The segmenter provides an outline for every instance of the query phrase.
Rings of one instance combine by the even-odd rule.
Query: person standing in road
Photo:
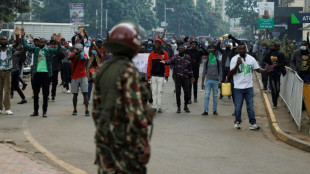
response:
[[[185,49],[184,45],[179,45],[177,49],[180,53],[175,55],[168,61],[163,60],[160,62],[166,65],[173,65],[174,75],[176,77],[173,77],[175,82],[176,96],[177,105],[178,109],[177,108],[177,113],[181,113],[181,98],[180,100],[181,92],[181,88],[183,88],[184,96],[184,111],[188,113],[190,113],[190,111],[187,105],[188,105],[189,97],[189,90],[190,82],[194,83],[195,80],[193,76],[193,73],[191,65],[191,58],[187,55],[185,53]]]
[[[60,52],[61,50],[60,39],[61,41],[61,34],[59,33],[56,37],[56,41],[58,46],[57,49],[53,48],[50,48],[46,47],[46,40],[42,38],[40,39],[39,43],[39,47],[34,46],[30,46],[26,43],[24,39],[25,33],[24,29],[22,27],[21,32],[22,43],[25,50],[34,53],[33,67],[32,71],[33,75],[33,80],[32,85],[33,83],[34,101],[34,112],[29,116],[38,116],[39,104],[39,97],[40,89],[42,86],[43,98],[43,117],[47,117],[48,100],[49,92],[49,85],[50,87],[49,78],[53,76],[52,65],[52,55],[53,55]]]
[[[62,61],[62,65],[61,69],[63,81],[63,87],[62,89],[64,93],[71,94],[70,88],[69,87],[69,83],[71,83],[72,74],[72,70],[71,62],[68,58],[69,54],[71,53],[72,49],[69,45],[69,42],[65,41],[64,44],[63,50],[63,54],[65,55],[64,59]]]
[[[264,64],[265,64],[268,66],[272,65],[273,69],[274,70],[269,73],[269,83],[271,86],[272,99],[273,103],[273,108],[276,109],[277,107],[277,102],[280,90],[280,77],[283,71],[284,73],[285,71],[285,59],[283,54],[277,51],[277,46],[275,42],[271,42],[270,47],[270,51],[268,52],[263,60]]]
[[[12,49],[17,47],[19,43],[19,29],[17,26],[14,32],[14,33],[16,37],[16,41],[13,46],[9,46],[8,43],[7,38],[4,36],[0,36],[0,44],[1,48],[0,61],[0,113],[3,114],[9,115],[13,115],[13,113],[10,109],[11,106],[10,102],[11,82],[11,78],[12,58]],[[3,109],[4,106],[4,111]]]
[[[88,95],[88,82],[86,70],[85,65],[86,67],[86,62],[88,59],[87,55],[83,51],[83,45],[81,44],[76,44],[75,47],[75,51],[71,52],[69,55],[68,59],[71,60],[72,68],[72,76],[71,87],[71,91],[73,95],[73,105],[74,109],[72,113],[72,115],[77,115],[77,105],[79,89],[80,87],[83,95],[83,96],[85,108],[85,116],[90,116],[90,113],[88,109],[88,102],[89,104],[87,93]]]
[[[230,69],[229,67],[230,65],[230,61],[232,57],[230,57],[231,51],[232,51],[231,49],[231,45],[228,43],[226,43],[225,48],[225,50],[222,49],[220,45],[221,45],[221,41],[219,41],[217,45],[217,49],[222,55],[222,62],[221,66],[222,64],[221,70],[222,68],[222,82],[224,82],[226,78],[226,76],[227,76]],[[221,93],[221,92],[220,90],[220,95],[219,99],[222,99],[223,97]]]
[[[233,75],[234,87],[234,92],[235,118],[236,118],[234,127],[237,129],[241,129],[241,112],[244,99],[246,101],[248,117],[249,117],[250,127],[251,130],[258,130],[260,127],[257,125],[255,115],[253,101],[254,96],[253,87],[253,70],[259,73],[270,72],[271,68],[270,66],[266,69],[261,69],[258,64],[256,60],[251,56],[246,53],[246,47],[244,43],[240,43],[238,46],[238,52],[239,54],[232,58],[230,66],[231,71],[229,72]]]
[[[188,104],[190,104],[192,103],[191,99],[192,93],[192,87],[193,85],[194,97],[194,101],[195,103],[199,101],[197,100],[198,84],[199,72],[201,61],[201,59],[203,55],[207,55],[208,54],[200,44],[198,47],[198,42],[196,41],[192,41],[190,45],[190,48],[192,49],[186,49],[185,53],[189,55],[191,58],[193,72],[195,81],[193,84],[194,85],[190,84],[190,89],[189,100]]]
[[[209,105],[210,95],[212,89],[213,97],[213,115],[218,115],[217,111],[218,93],[219,83],[220,77],[219,79],[221,68],[221,66],[219,61],[215,55],[216,55],[215,48],[214,46],[210,46],[208,50],[209,54],[208,58],[204,63],[202,77],[202,89],[205,90],[204,105],[204,111],[201,115],[208,115]]]
[[[162,43],[161,39],[156,39],[155,42],[155,50],[151,52],[148,59],[147,74],[148,81],[152,80],[151,81],[152,89],[153,107],[154,111],[158,111],[158,113],[162,113],[163,112],[162,107],[162,97],[164,89],[164,80],[168,81],[169,73],[169,67],[168,65],[164,65],[159,61],[163,60],[168,61],[169,59],[167,52],[162,49]]]
[[[310,82],[310,51],[307,47],[307,43],[308,42],[304,41],[301,43],[301,47],[293,53],[290,63],[291,68],[298,73],[298,74],[304,82],[304,83],[309,84]]]
[[[112,53],[113,57],[102,65],[98,73],[96,73],[93,100],[93,117],[96,128],[96,133],[95,137],[96,143],[96,163],[98,166],[98,174],[112,173],[135,174],[146,174],[146,166],[150,157],[150,147],[148,135],[148,125],[151,124],[154,113],[151,108],[147,105],[149,91],[143,85],[140,80],[138,71],[131,59],[137,54],[141,43],[138,28],[134,25],[130,23],[120,23],[111,29],[110,35],[108,41],[104,46],[108,50]]]

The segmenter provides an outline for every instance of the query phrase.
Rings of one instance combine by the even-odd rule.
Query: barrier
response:
[[[285,76],[281,76],[280,96],[286,104],[289,110],[291,115],[296,123],[298,127],[298,131],[302,130],[301,129],[302,111],[303,91],[303,81],[291,68],[287,67],[285,67],[287,72]]]

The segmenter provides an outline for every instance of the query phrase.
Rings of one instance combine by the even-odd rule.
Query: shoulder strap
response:
[[[79,59],[77,59],[77,61],[74,66],[72,73],[73,76],[74,73],[76,68],[79,61]]]

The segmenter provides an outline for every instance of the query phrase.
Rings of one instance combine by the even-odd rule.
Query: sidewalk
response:
[[[53,168],[44,164],[34,161],[30,159],[21,153],[18,152],[14,150],[13,145],[5,144],[0,144],[0,173],[3,174],[62,174],[64,173],[60,172]]]
[[[280,96],[278,100],[278,105],[277,109],[272,109],[272,102],[271,93],[262,91],[262,94],[267,113],[268,118],[271,126],[272,131],[278,139],[292,146],[308,152],[310,152],[310,137],[309,132],[310,134],[309,120],[306,111],[302,111],[302,122],[301,131],[299,132],[296,124],[293,118],[290,114],[288,109],[285,103]],[[263,87],[260,74],[256,74],[257,78],[258,76],[260,88],[263,89]]]

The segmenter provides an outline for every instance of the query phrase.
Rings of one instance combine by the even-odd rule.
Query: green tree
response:
[[[254,31],[258,28],[258,9],[257,11],[258,6],[258,2],[260,2],[263,0],[228,0],[226,6],[226,14],[231,18],[235,18],[233,19],[240,18],[240,22],[241,26],[246,27],[250,27],[253,35]]]
[[[29,2],[29,0],[3,0],[5,1],[1,2],[0,9],[0,23],[5,22],[5,23],[13,21],[17,16],[17,13],[25,13],[29,11],[30,11]]]

